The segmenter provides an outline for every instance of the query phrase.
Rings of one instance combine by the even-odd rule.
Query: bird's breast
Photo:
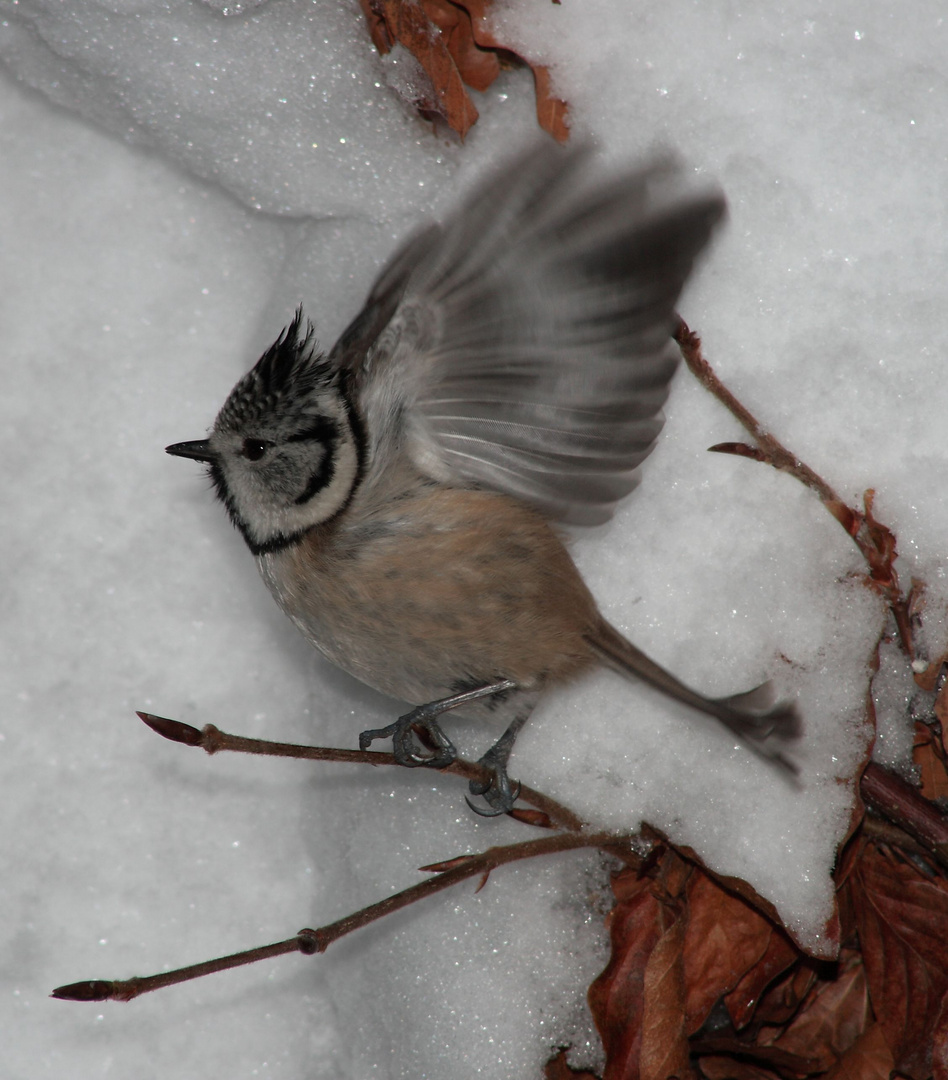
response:
[[[509,677],[525,688],[537,688],[551,681],[564,681],[594,662],[582,637],[598,620],[597,608],[563,544],[540,515],[505,495],[436,487],[371,513],[341,521],[330,531],[314,530],[295,546],[257,558],[260,571],[278,603],[309,640],[333,662],[370,685],[405,701],[420,703],[456,693],[459,688]]]

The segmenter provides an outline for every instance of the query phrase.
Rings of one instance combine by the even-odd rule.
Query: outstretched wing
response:
[[[725,208],[720,193],[683,194],[682,171],[668,160],[589,186],[589,146],[564,150],[545,141],[509,164],[463,202],[442,226],[433,226],[411,239],[380,275],[362,311],[335,346],[330,360],[349,371],[370,438],[370,471],[383,467],[386,454],[407,453],[418,468],[437,479],[503,491],[532,503],[552,519],[581,524],[604,522],[637,481],[636,468],[650,451],[663,423],[661,412],[679,357],[671,337],[676,324],[675,306],[691,267]]]

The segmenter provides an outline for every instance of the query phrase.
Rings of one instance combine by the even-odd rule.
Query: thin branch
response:
[[[914,864],[918,867],[922,861],[927,864],[933,860],[933,853],[912,837],[903,829],[880,816],[865,814],[859,827],[862,835],[874,843],[897,849],[906,855],[914,857]]]
[[[846,505],[830,485],[813,470],[789,452],[724,385],[703,356],[700,338],[682,321],[675,336],[687,365],[702,385],[721,401],[755,440],[756,447],[740,443],[717,444],[709,449],[757,460],[789,473],[815,493],[856,544],[869,566],[869,583],[885,598],[895,619],[903,652],[913,659],[912,603],[915,584],[907,597],[902,594],[894,564],[897,553],[895,535],[872,515],[873,491],[865,492],[863,512]],[[870,761],[860,779],[860,793],[867,806],[900,828],[943,866],[948,867],[948,820],[933,803],[896,775]]]
[[[538,793],[529,792],[532,802],[550,807],[557,815],[572,821],[573,828],[534,840],[493,848],[479,854],[462,856],[420,868],[436,875],[326,926],[302,930],[290,939],[154,975],[123,980],[86,980],[56,988],[50,995],[57,999],[83,1001],[129,1001],[141,994],[215,973],[293,952],[311,954],[324,951],[336,940],[392,913],[472,877],[480,876],[480,890],[493,870],[508,863],[581,848],[595,847],[621,858],[627,865],[642,866],[642,859],[630,845],[636,837],[587,831],[576,815]],[[861,789],[865,801],[901,827],[944,865],[948,851],[948,823],[936,808],[907,784],[872,763],[863,774]],[[395,763],[392,755],[369,751],[354,751],[276,743],[230,735],[209,724],[201,731],[189,725],[148,714],[139,714],[149,727],[171,740],[203,748],[210,753],[226,750],[317,760],[386,764]],[[713,876],[725,888],[738,894],[778,925],[783,925],[771,905],[742,882]],[[651,834],[709,873],[700,858],[688,848],[679,848],[648,826],[642,826],[646,835]],[[479,777],[481,768],[463,761],[445,770],[467,777]]]
[[[85,1001],[129,1001],[145,993],[215,973],[293,952],[309,955],[323,952],[337,940],[388,915],[472,877],[481,876],[482,884],[493,870],[509,863],[581,848],[596,847],[613,850],[622,845],[627,861],[635,859],[622,838],[610,833],[593,833],[585,834],[561,832],[534,840],[489,849],[483,853],[464,856],[421,869],[440,871],[435,876],[325,926],[315,929],[305,928],[290,939],[162,973],[125,980],[86,980],[56,988],[50,996],[62,1000]]]
[[[723,443],[710,447],[713,451],[739,455],[763,462],[792,475],[816,494],[858,547],[869,567],[868,581],[885,599],[895,619],[902,649],[911,660],[915,657],[911,616],[912,595],[903,595],[894,565],[897,553],[895,535],[872,515],[873,491],[864,494],[864,510],[860,511],[847,505],[827,482],[783,446],[724,385],[703,356],[700,339],[682,320],[675,335],[687,365],[699,382],[725,406],[754,439],[756,445],[752,447],[741,443]]]
[[[229,734],[210,723],[200,730],[185,723],[139,711],[137,715],[149,727],[164,738],[190,746],[200,747],[210,754],[225,751],[313,760],[375,765],[396,765],[394,755],[390,753],[307,746],[251,738]],[[541,812],[542,817],[538,818],[525,811],[512,810],[510,815],[529,824],[543,827],[556,827],[571,832],[581,832],[589,825],[571,810],[543,793],[523,785],[520,789],[520,798]],[[471,780],[490,780],[490,775],[483,766],[459,758],[441,771]]]
[[[871,761],[863,773],[860,784],[860,792],[866,804],[911,836],[944,867],[948,869],[948,821],[935,805],[904,780]]]
[[[948,868],[948,821],[935,806],[904,781],[871,762],[862,776],[860,791],[866,804],[907,833]],[[200,730],[185,723],[140,712],[139,717],[155,732],[172,741],[201,748],[210,754],[227,751],[325,761],[379,765],[395,765],[394,756],[389,753],[308,746],[262,740],[229,734],[210,724]],[[561,803],[529,787],[522,786],[519,797],[537,808],[534,812],[516,807],[509,815],[533,826],[561,829],[569,833],[582,834],[590,825]],[[481,779],[486,773],[481,766],[459,758],[450,766],[440,771],[469,779]],[[623,837],[615,837],[613,846],[602,845],[621,858],[626,857]],[[643,822],[643,834],[659,836],[665,844],[670,843],[659,831]],[[694,852],[687,851],[682,857],[695,859]],[[772,908],[759,907],[772,917]]]

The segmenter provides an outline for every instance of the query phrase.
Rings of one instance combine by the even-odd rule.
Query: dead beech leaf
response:
[[[913,752],[913,761],[919,767],[921,782],[921,792],[924,797],[931,800],[948,797],[948,774],[943,755],[943,750],[935,733],[928,725],[916,721],[915,728],[915,740]]]
[[[685,1080],[694,1076],[689,1063],[689,1049],[685,1029],[683,952],[685,937],[684,905],[677,905],[661,904],[658,915],[663,931],[648,959],[643,982],[644,1007],[642,1021],[642,1044],[639,1074],[642,1080],[665,1080],[670,1077]]]
[[[606,1053],[606,1064],[603,1080],[638,1080],[642,1045],[642,1022],[644,1014],[645,973],[649,958],[662,933],[659,911],[661,903],[654,893],[649,880],[628,869],[617,875],[613,884],[618,903],[608,917],[612,950],[608,966],[589,987],[588,1002]]]
[[[888,1047],[881,1025],[877,1022],[871,1025],[848,1050],[834,1067],[825,1074],[822,1080],[888,1080],[894,1065],[892,1054]]]
[[[933,1044],[932,1067],[933,1080],[948,1080],[948,1006],[943,1006],[941,1016],[933,1033]]]
[[[867,844],[848,882],[867,977],[871,1004],[894,1058],[894,1069],[916,1080],[924,1080],[932,1074],[934,1032],[946,1022],[944,1013],[948,991],[948,884],[943,878],[927,879],[911,865],[886,856],[875,845]]]
[[[705,865],[693,849],[684,845],[674,845],[674,851],[681,857],[694,865],[727,892],[740,898],[775,925],[782,925],[780,918],[774,905],[760,894],[747,882],[742,879],[726,875],[717,874]],[[838,921],[834,912],[829,923],[824,929],[824,938],[834,942],[839,940]],[[667,839],[657,830],[649,826],[644,826],[642,832],[643,836],[656,838],[667,844]]]
[[[501,66],[495,50],[480,47],[475,40],[471,16],[462,3],[453,3],[449,0],[421,0],[421,4],[430,22],[440,30],[447,49],[452,58],[465,85],[479,91],[487,90],[500,73]]]
[[[735,988],[749,971],[763,958],[771,941],[773,925],[743,900],[726,892],[703,873],[695,872],[690,878],[687,889],[688,923],[684,941],[684,974],[686,993],[686,1022],[689,1035],[701,1028],[715,1003]]]
[[[490,12],[493,0],[457,0],[470,13],[475,41],[481,48],[498,50],[500,55],[515,55],[518,61],[529,65],[534,77],[538,125],[561,143],[569,138],[568,103],[552,94],[550,70],[547,66],[531,62],[525,58],[513,53],[507,45],[496,36],[491,25]]]
[[[544,1080],[600,1080],[592,1073],[585,1070],[575,1070],[570,1067],[567,1060],[568,1048],[561,1048],[545,1065],[543,1074]]]
[[[564,142],[568,139],[570,130],[567,102],[553,95],[549,68],[543,65],[532,65],[535,86],[537,119],[540,127],[548,132],[559,142]]]
[[[766,950],[757,962],[725,997],[725,1004],[735,1030],[740,1031],[750,1022],[762,994],[769,985],[799,959],[801,954],[782,931],[773,928]]]
[[[447,39],[431,21],[423,8],[411,0],[360,0],[376,48],[383,56],[397,43],[403,45],[417,60],[431,81],[435,96],[434,100],[423,99],[412,103],[426,119],[439,115],[463,138],[479,114],[464,87],[463,80],[449,49]]]
[[[798,1010],[817,979],[817,974],[812,962],[799,962],[767,989],[761,997],[754,1018],[757,1023],[784,1026]]]
[[[704,1071],[704,1055],[721,1056],[730,1055],[733,1061],[755,1066],[759,1069],[770,1070],[785,1078],[804,1078],[816,1073],[819,1067],[816,1059],[792,1053],[773,1045],[764,1045],[759,1042],[748,1042],[730,1035],[700,1037],[692,1041],[692,1052],[701,1058]]]
[[[709,1080],[780,1080],[779,1074],[768,1069],[763,1068],[745,1061],[740,1061],[729,1055],[705,1055],[700,1057],[699,1062],[701,1074]]]
[[[360,0],[373,43],[381,55],[387,54],[396,43],[401,44],[418,60],[433,85],[434,100],[420,99],[411,103],[426,120],[440,116],[462,139],[478,117],[478,112],[465,87],[483,92],[492,84],[505,64],[522,63],[532,68],[536,90],[538,124],[560,142],[569,137],[568,104],[551,93],[549,68],[531,63],[497,37],[491,26],[491,0]]]
[[[862,1035],[870,1021],[869,1003],[865,972],[860,954],[854,950],[846,950],[834,978],[817,981],[789,1025],[766,1043],[793,1054],[814,1059],[818,1064],[814,1071],[822,1072],[834,1066]]]

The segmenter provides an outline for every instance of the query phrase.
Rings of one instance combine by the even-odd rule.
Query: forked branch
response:
[[[858,547],[868,564],[868,583],[884,597],[895,619],[902,649],[911,660],[915,658],[911,616],[912,594],[904,596],[893,564],[897,555],[895,535],[872,515],[874,491],[864,493],[864,511],[850,507],[823,478],[784,447],[724,385],[703,356],[700,338],[682,320],[675,335],[686,364],[701,384],[723,404],[753,438],[754,446],[741,443],[723,443],[712,446],[709,450],[751,458],[791,474],[816,494]]]
[[[558,832],[535,840],[489,849],[483,853],[464,856],[420,869],[437,872],[435,876],[325,926],[315,929],[305,928],[290,939],[150,976],[119,980],[86,980],[56,988],[50,996],[58,999],[80,1001],[129,1001],[145,993],[222,971],[294,952],[310,955],[323,952],[338,939],[407,906],[470,878],[480,876],[482,888],[492,870],[513,862],[585,847],[616,849],[623,842],[613,834],[595,833]],[[631,852],[626,851],[627,862],[635,859]]]

